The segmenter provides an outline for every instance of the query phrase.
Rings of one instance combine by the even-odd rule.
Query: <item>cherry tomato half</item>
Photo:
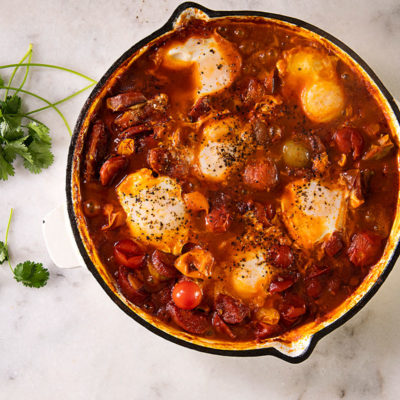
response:
[[[133,241],[129,239],[124,239],[114,244],[114,256],[117,263],[124,266],[128,268],[135,269],[140,267],[144,264],[145,256],[139,246]]]
[[[174,287],[172,293],[172,297],[174,302],[179,308],[189,310],[193,309],[199,305],[202,299],[202,292],[199,286],[195,282],[191,281],[185,281],[178,282]]]

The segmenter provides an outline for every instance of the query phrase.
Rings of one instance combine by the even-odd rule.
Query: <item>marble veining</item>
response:
[[[302,364],[292,365],[271,357],[251,358],[227,358],[200,353],[179,347],[156,336],[137,324],[115,306],[85,268],[59,271],[51,262],[46,252],[41,233],[41,222],[44,215],[63,201],[66,158],[69,141],[68,133],[57,115],[51,111],[41,116],[51,130],[56,163],[41,175],[32,175],[17,164],[15,177],[6,182],[0,182],[0,239],[3,235],[10,207],[16,208],[15,217],[9,239],[13,263],[29,259],[45,262],[51,273],[51,279],[45,288],[38,290],[21,287],[13,280],[7,266],[0,266],[0,399],[116,399],[125,398],[137,400],[226,398],[231,399],[286,399],[290,400],[335,399],[400,399],[400,344],[398,338],[400,327],[400,270],[395,267],[388,280],[366,307],[353,319],[321,341],[310,358]],[[14,62],[24,54],[30,41],[35,45],[34,61],[54,63],[77,69],[97,79],[130,46],[162,25],[180,1],[123,0],[110,2],[106,0],[86,0],[67,2],[59,0],[15,1],[2,3],[0,15],[0,64]],[[254,9],[294,16],[316,25],[338,37],[356,51],[374,70],[395,97],[400,98],[400,81],[397,74],[400,69],[400,5],[398,0],[366,0],[323,2],[317,0],[279,1],[268,0],[262,1],[206,0],[203,5],[216,9]],[[84,84],[80,79],[62,73],[34,70],[26,87],[55,101]],[[72,125],[76,119],[87,93],[60,107]]]

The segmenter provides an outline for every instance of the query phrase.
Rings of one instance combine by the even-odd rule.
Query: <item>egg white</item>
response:
[[[307,250],[311,250],[315,244],[321,242],[335,231],[342,230],[345,224],[345,220],[347,211],[347,200],[348,196],[347,189],[338,185],[328,185],[318,180],[305,181],[304,178],[286,185],[281,200],[281,205],[283,221],[291,237],[301,247]]]
[[[174,43],[166,50],[164,58],[164,64],[170,68],[177,69],[186,67],[189,65],[195,65],[194,77],[197,85],[197,97],[217,92],[227,87],[231,84],[241,68],[241,57],[232,44],[216,33],[208,37],[192,37],[183,43]]]
[[[336,71],[336,59],[310,47],[292,49],[285,54],[285,59],[278,62],[281,74],[287,85],[294,88],[298,91],[302,107],[304,112],[309,119],[318,123],[325,123],[335,119],[341,114],[345,107],[345,97],[343,89],[338,79]]]
[[[189,215],[182,198],[180,185],[172,178],[164,176],[160,177],[154,177],[149,169],[144,168],[127,176],[117,187],[117,193],[120,203],[128,217],[127,223],[134,238],[145,244],[150,244],[161,250],[175,254],[179,254],[183,245],[187,242],[189,231]]]
[[[254,248],[246,251],[236,253],[233,258],[233,269],[231,277],[231,282],[233,290],[240,298],[262,303],[267,295],[267,291],[273,275],[273,268],[267,261],[267,253],[265,249],[258,248]]]
[[[218,182],[225,181],[229,176],[237,171],[246,159],[253,151],[253,144],[249,126],[240,122],[236,117],[228,117],[217,120],[210,120],[203,129],[203,134],[201,142],[198,149],[197,162],[200,178],[207,180]]]

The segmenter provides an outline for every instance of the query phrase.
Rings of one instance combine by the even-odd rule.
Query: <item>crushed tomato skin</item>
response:
[[[107,91],[89,127],[84,150],[82,180],[82,202],[88,229],[101,259],[127,300],[165,323],[190,334],[228,341],[266,341],[331,312],[350,296],[381,256],[395,215],[398,186],[397,151],[378,152],[382,159],[367,158],[366,154],[375,154],[383,135],[391,137],[389,124],[361,76],[321,43],[279,26],[272,30],[262,24],[245,24],[221,19],[217,21],[200,22],[196,21],[172,34],[171,38],[145,52],[117,79],[118,83]],[[157,244],[147,245],[137,240],[124,220],[126,214],[120,201],[116,197],[116,189],[127,176],[145,168],[155,177],[168,177],[179,185],[190,222],[190,237],[174,255],[161,251]],[[312,249],[304,250],[286,228],[282,207],[282,195],[289,184],[301,180],[305,183],[295,193],[297,203],[306,202],[307,188],[315,179],[333,189],[345,190],[349,198],[345,222],[330,229]],[[215,71],[222,70],[235,77],[231,83],[215,93],[210,89],[205,96],[193,76],[194,68],[165,68],[162,57],[173,41],[184,43],[193,33],[204,37],[219,34],[223,48],[227,44],[236,61],[228,68],[217,64]],[[340,115],[327,123],[312,121],[301,106],[302,88],[326,83],[330,76],[343,93],[346,107]],[[218,157],[217,168],[229,169],[223,181],[208,179],[199,172],[199,150],[205,147],[207,140],[216,141],[207,164],[215,164],[211,157]],[[205,275],[189,262],[183,273],[177,260],[192,250],[209,253],[214,262]],[[287,143],[295,143],[305,159],[297,162],[288,162],[284,148]],[[274,326],[260,317],[263,309],[274,309],[279,318]],[[108,209],[121,216],[121,222],[106,230]],[[155,199],[151,199],[151,218],[141,222],[162,221]],[[121,152],[123,140],[131,142],[130,151]],[[306,213],[319,212],[312,202]],[[242,287],[258,289],[248,296]],[[192,288],[186,291],[178,289],[185,285]]]

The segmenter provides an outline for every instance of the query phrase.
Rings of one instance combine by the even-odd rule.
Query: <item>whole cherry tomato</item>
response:
[[[202,299],[202,292],[200,288],[196,283],[192,281],[185,280],[176,284],[173,289],[172,293],[172,297],[174,302],[179,308],[189,310],[193,309],[199,305]]]

